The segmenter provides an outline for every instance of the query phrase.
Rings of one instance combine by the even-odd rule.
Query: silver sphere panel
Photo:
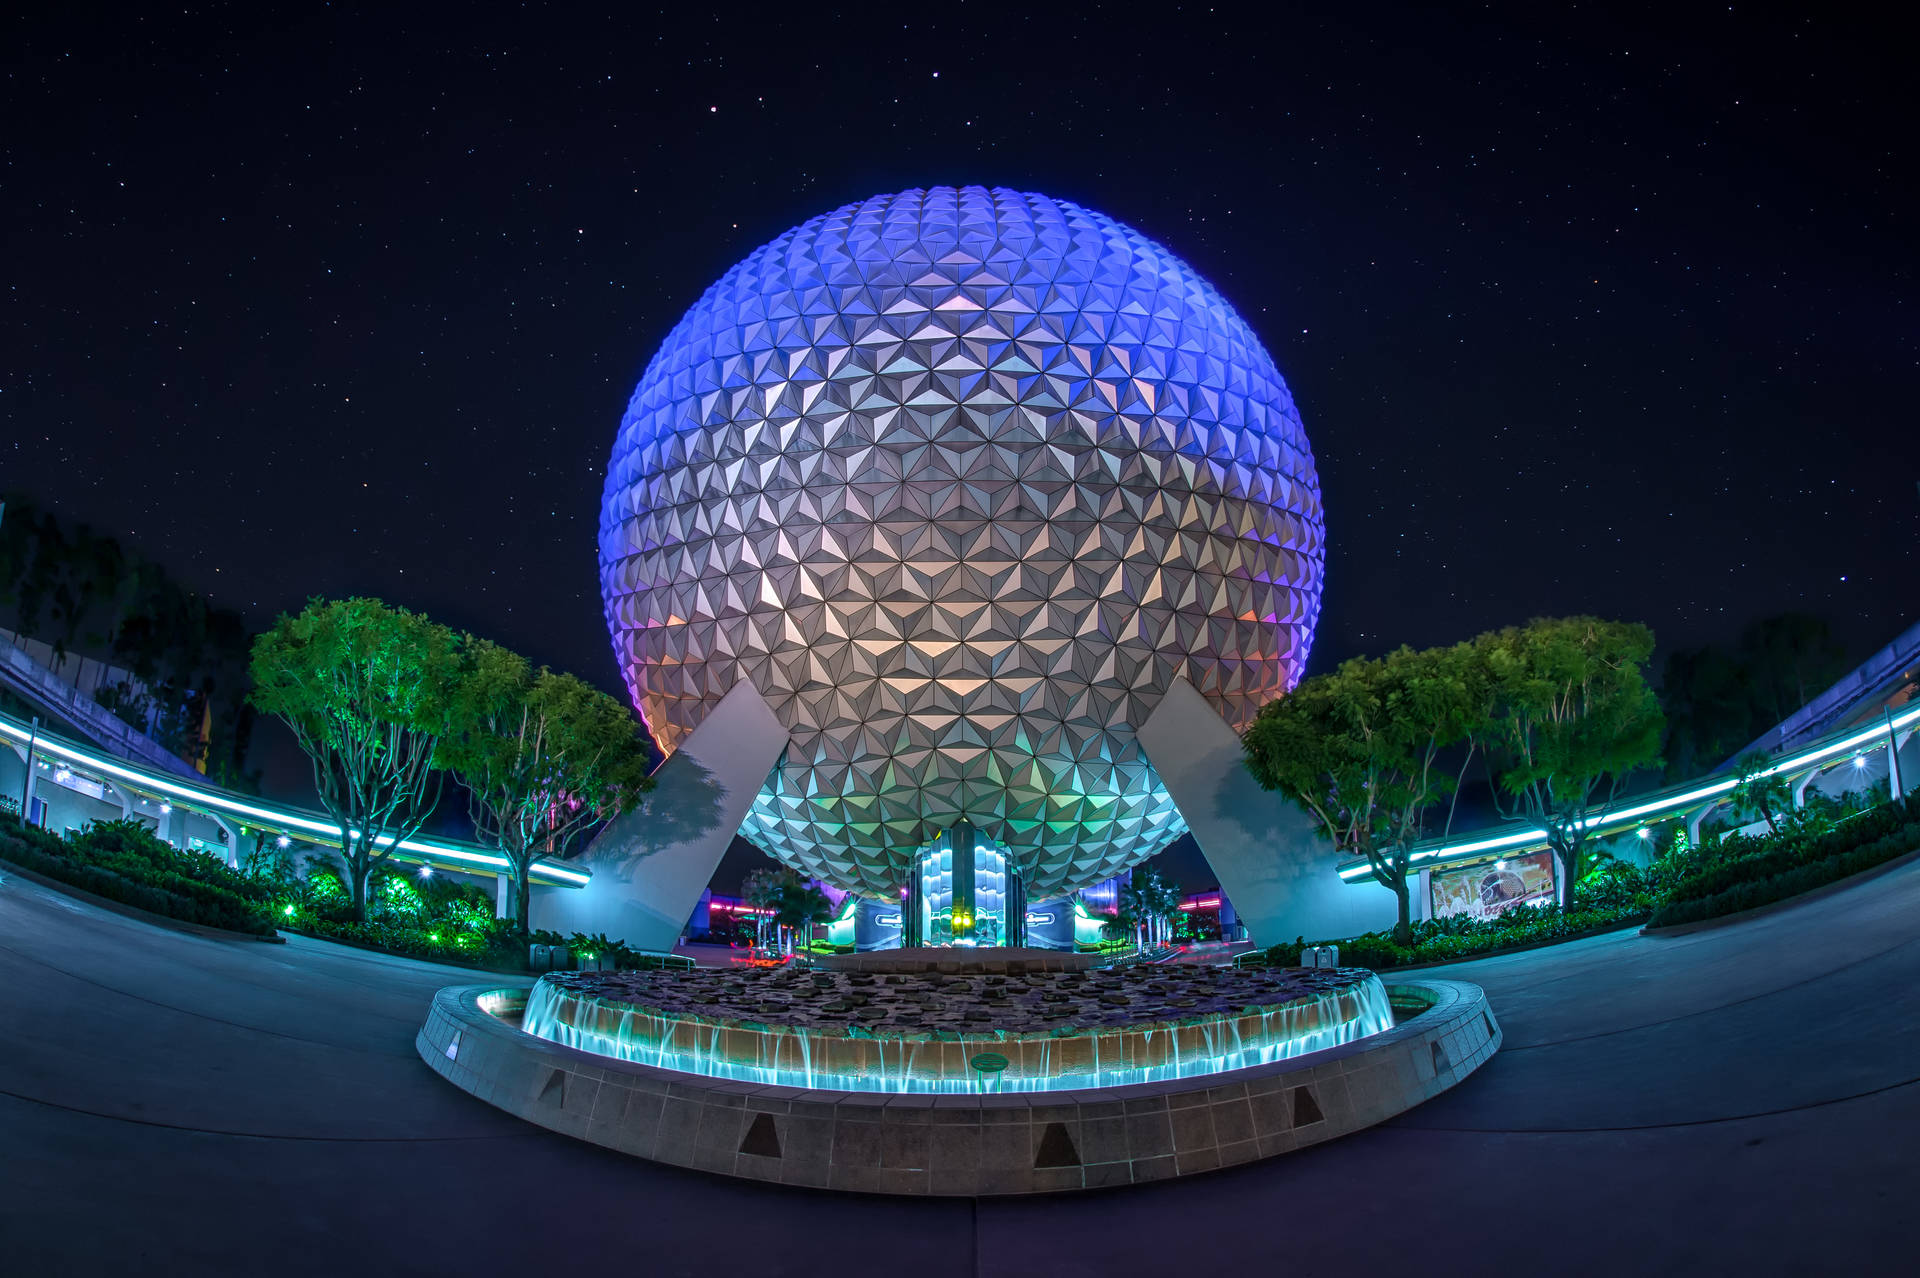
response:
[[[740,833],[800,871],[873,896],[894,896],[918,848],[963,816],[1011,853],[1036,901],[1103,879],[1147,858],[1186,829],[1132,734],[1174,679],[1187,679],[1237,731],[1300,676],[1319,609],[1324,527],[1315,467],[1292,400],[1271,359],[1238,315],[1184,263],[1132,230],[1090,210],[1039,195],[968,187],[879,196],[809,221],[750,255],[709,290],[671,333],[639,382],[613,447],[599,532],[605,614],[633,698],[662,747],[671,752],[735,684],[751,680],[792,735]]]

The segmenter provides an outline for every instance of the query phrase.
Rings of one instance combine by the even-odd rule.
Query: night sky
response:
[[[1913,302],[1914,95],[1904,36],[1819,5],[1793,17],[1737,6],[1492,7],[1469,19],[1354,5],[1256,20],[1203,8],[1073,5],[1034,11],[959,3],[760,18],[674,9],[610,19],[555,7],[415,18],[374,7],[233,5],[110,19],[66,5],[0,19],[0,483],[119,536],[261,624],[313,594],[375,593],[618,689],[595,578],[595,526],[607,453],[626,399],[656,345],[709,282],[786,227],[857,198],[918,185],[978,183],[1039,190],[1101,210],[1162,241],[1211,279],[1263,337],[1295,393],[1320,466],[1329,530],[1328,585],[1312,670],[1360,652],[1449,641],[1536,615],[1586,611],[1647,621],[1666,647],[1732,638],[1746,621],[1790,608],[1825,614],[1857,659],[1915,620],[1920,461],[1912,407],[1920,329]]]

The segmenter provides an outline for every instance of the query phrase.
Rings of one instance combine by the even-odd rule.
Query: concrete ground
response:
[[[1910,1222],[1920,1099],[1920,869],[1915,866],[1751,922],[1671,940],[1620,934],[1440,970],[1484,985],[1507,1032],[1505,1050],[1464,1085],[1392,1123],[1298,1155],[1160,1186],[1049,1199],[956,1201],[881,1200],[772,1189],[653,1166],[522,1125],[446,1084],[415,1058],[412,1041],[432,990],[475,974],[293,938],[285,947],[199,939],[106,913],[14,879],[0,891],[0,1274],[539,1274],[592,1268],[639,1275],[856,1272],[958,1275],[1201,1273],[1893,1274],[1916,1271]]]

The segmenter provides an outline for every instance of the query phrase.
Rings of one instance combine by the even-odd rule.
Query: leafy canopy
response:
[[[470,791],[478,830],[508,852],[524,856],[539,850],[562,855],[574,833],[630,807],[651,784],[648,747],[628,708],[574,676],[531,666],[527,659],[494,643],[471,641],[468,668],[455,699],[452,731],[442,748],[442,761]]]
[[[1634,770],[1656,764],[1665,723],[1662,708],[1643,675],[1655,642],[1647,626],[1579,616],[1536,620],[1523,627],[1511,627],[1476,639],[1493,683],[1495,710],[1484,728],[1484,744],[1492,751],[1498,791],[1550,811],[1585,806],[1602,783],[1617,783]]]
[[[374,851],[383,836],[398,841],[417,832],[438,802],[440,784],[434,759],[440,740],[447,731],[462,676],[460,644],[454,632],[421,616],[368,597],[334,601],[312,600],[298,615],[283,615],[254,642],[251,658],[254,705],[286,722],[312,762],[321,801],[345,832],[358,831],[347,856],[363,886],[365,859],[384,860],[391,847]]]
[[[1456,790],[1458,775],[1441,765],[1443,752],[1467,740],[1486,711],[1487,682],[1470,645],[1418,651],[1403,647],[1382,659],[1352,658],[1333,672],[1307,679],[1286,696],[1264,707],[1244,737],[1250,771],[1264,788],[1280,792],[1310,813],[1342,855],[1366,855],[1382,873],[1394,874],[1393,853],[1404,853],[1421,835],[1427,808]]]

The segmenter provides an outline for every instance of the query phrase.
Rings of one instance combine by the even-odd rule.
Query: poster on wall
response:
[[[1553,899],[1555,883],[1552,852],[1542,852],[1455,868],[1437,869],[1430,875],[1432,918],[1467,915],[1477,919],[1492,919],[1519,905],[1543,904]]]

